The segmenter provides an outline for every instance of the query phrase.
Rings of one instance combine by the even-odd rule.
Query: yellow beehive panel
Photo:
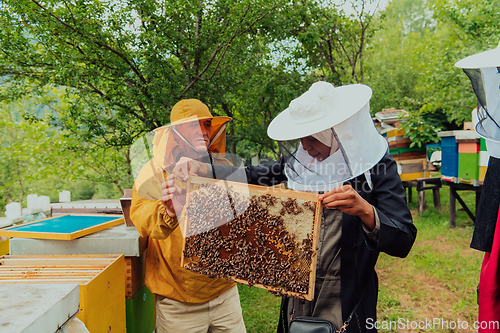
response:
[[[113,227],[124,223],[123,215],[105,214],[66,214],[40,220],[13,226],[4,229],[0,229],[0,236],[24,238],[65,240],[71,240]]]
[[[401,128],[394,129],[387,132],[387,137],[390,138],[390,137],[403,136],[405,135],[405,130]]]
[[[484,181],[485,175],[486,175],[487,167],[488,166],[479,166],[479,179],[480,181]]]
[[[5,237],[0,237],[0,255],[4,255],[9,254],[9,238]]]
[[[183,259],[183,266],[192,271],[214,277],[220,277],[264,288],[278,295],[290,295],[310,300],[313,296],[315,273],[317,242],[321,218],[322,206],[316,194],[230,182],[215,182],[215,180],[192,177],[188,184],[188,197],[185,211],[184,230],[186,236],[184,244]]]
[[[124,269],[124,258],[122,254],[120,258],[110,265],[87,284],[81,287],[80,293],[83,297],[81,296],[79,319],[86,318],[84,322],[89,332],[126,332],[125,286]]]
[[[416,172],[414,173],[410,173],[400,174],[401,181],[406,181],[415,180],[419,178],[423,178],[425,177],[425,173],[423,172]]]
[[[80,283],[80,308],[77,316],[85,325],[90,332],[126,332],[125,307],[124,255],[51,255],[37,256],[17,255],[0,257],[0,283]]]

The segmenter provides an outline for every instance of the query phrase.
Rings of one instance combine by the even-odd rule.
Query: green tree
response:
[[[223,69],[233,66],[229,54],[259,33],[258,24],[277,7],[275,1],[250,0],[246,1],[184,1],[131,0],[122,2],[114,1],[90,1],[78,0],[68,1],[4,0],[0,10],[0,20],[3,30],[0,39],[0,75],[8,75],[8,81],[29,79],[29,83],[41,88],[48,84],[58,87],[65,87],[68,99],[73,101],[70,108],[52,119],[62,128],[69,129],[85,142],[94,142],[95,138],[105,138],[101,143],[105,146],[117,146],[128,145],[141,133],[168,123],[170,109],[179,99],[195,97],[207,102],[222,92],[218,83]]]
[[[372,87],[374,92],[371,102],[371,108],[373,113],[381,111],[385,108],[391,108],[404,109],[408,111],[416,111],[420,110],[422,96],[418,93],[416,87],[421,74],[420,69],[421,53],[423,46],[422,41],[425,35],[433,32],[432,16],[430,12],[425,10],[425,1],[394,0],[382,11],[377,16],[373,24],[376,31],[367,48],[367,54],[365,83]]]
[[[46,181],[57,177],[57,171],[58,152],[63,140],[54,129],[42,123],[35,125],[22,117],[21,110],[34,107],[29,101],[20,101],[16,103],[0,103],[0,156],[3,156],[0,160],[0,206],[2,210],[5,204],[9,202],[18,202],[22,203],[33,188],[33,182],[38,181]]]
[[[98,145],[91,145],[80,140],[70,131],[56,128],[41,120],[50,115],[55,105],[61,110],[69,106],[66,100],[62,98],[60,89],[45,89],[42,96],[35,96],[14,101],[3,101],[0,105],[0,153],[2,157],[0,161],[0,211],[6,203],[15,201],[23,203],[27,194],[34,193],[41,195],[49,195],[53,201],[58,201],[58,192],[65,189],[72,190],[72,199],[90,199],[97,192],[113,194],[113,198],[123,193],[123,189],[131,187],[133,182],[131,175],[128,146],[102,148]],[[116,187],[113,191],[102,188],[100,192],[97,184]],[[9,84],[0,85],[2,91],[12,89]]]
[[[223,75],[218,85],[225,92],[213,96],[208,103],[213,112],[217,114],[232,117],[233,121],[228,125],[228,151],[246,158],[253,156],[279,158],[279,153],[277,144],[267,136],[267,126],[276,115],[287,108],[291,100],[297,97],[308,89],[311,82],[303,72],[303,66],[297,64],[288,52],[283,52],[282,45],[288,43],[286,31],[277,27],[282,24],[276,14],[271,20],[267,22],[266,33],[262,33],[244,46],[244,50],[237,50],[230,55],[235,66],[223,69]]]
[[[244,104],[239,107],[236,116],[235,126],[237,126],[238,138],[241,145],[247,145],[252,148],[248,150],[252,156],[257,156],[259,160],[264,157],[269,157],[273,159],[278,159],[281,153],[276,142],[268,137],[267,132],[267,128],[273,118],[288,107],[291,100],[295,99],[308,89],[311,83],[310,80],[304,79],[298,72],[294,71],[288,72],[279,68],[274,68],[272,64],[268,64],[260,67],[259,74],[254,76],[250,79],[255,88],[248,92],[247,97]],[[251,157],[247,154],[246,158]]]
[[[0,40],[0,75],[4,75],[13,88],[4,97],[14,99],[24,95],[42,95],[46,86],[64,88],[64,105],[55,100],[45,103],[53,108],[47,123],[61,128],[69,149],[74,153],[81,152],[73,161],[71,169],[81,170],[79,163],[95,165],[84,161],[91,155],[94,162],[113,155],[126,163],[123,171],[101,167],[86,175],[104,178],[120,187],[123,180],[127,178],[128,146],[141,134],[168,123],[171,107],[181,98],[198,98],[208,105],[214,114],[233,117],[234,121],[228,128],[228,151],[243,154],[277,154],[275,144],[266,136],[267,125],[275,115],[286,108],[290,100],[304,92],[311,82],[321,78],[337,85],[364,81],[364,50],[371,34],[371,14],[364,9],[371,0],[356,0],[357,14],[347,15],[332,1],[239,0],[190,0],[186,1],[156,0],[99,1],[73,0],[68,1],[4,0],[0,9],[0,20],[3,30]],[[122,146],[112,153],[101,150]],[[112,177],[115,172],[124,177]]]
[[[498,15],[498,8],[500,4],[498,0],[488,0],[484,1],[472,0],[459,1],[455,0],[428,0],[428,5],[439,28],[435,37],[432,41],[426,61],[431,65],[432,70],[426,71],[421,83],[422,90],[427,90],[427,110],[444,109],[448,114],[450,120],[460,124],[464,121],[471,121],[471,111],[476,105],[476,99],[472,91],[469,81],[463,71],[453,66],[455,62],[465,57],[497,46],[500,33],[500,19]],[[431,95],[430,87],[434,87]]]
[[[471,121],[471,110],[476,104],[467,78],[460,69],[454,68],[454,63],[467,55],[478,52],[477,47],[480,43],[465,32],[466,28],[461,28],[453,21],[460,21],[460,25],[474,26],[474,23],[466,24],[467,19],[463,19],[463,14],[474,22],[474,15],[470,13],[471,1],[421,1],[395,0],[377,18],[377,30],[368,49],[369,57],[366,83],[375,89],[371,103],[373,112],[392,107],[405,109],[411,113],[416,125],[421,121],[432,127],[439,128],[457,128],[465,121]],[[484,27],[478,30],[485,32],[489,30]]]
[[[297,56],[306,59],[310,69],[316,71],[316,75],[326,81],[332,82],[336,86],[353,83],[363,83],[365,74],[365,49],[372,35],[373,30],[371,26],[372,20],[374,14],[367,10],[367,5],[374,2],[370,0],[356,0],[351,2],[355,13],[347,15],[342,8],[341,3],[334,1],[299,0],[297,7],[290,16],[289,26],[295,39],[300,42],[301,48],[297,50]]]

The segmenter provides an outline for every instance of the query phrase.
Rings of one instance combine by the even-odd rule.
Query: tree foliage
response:
[[[475,0],[466,0],[462,1],[452,0],[445,1],[439,0],[429,0],[428,5],[440,29],[439,33],[433,41],[428,41],[434,56],[429,55],[425,61],[433,66],[434,71],[427,73],[422,83],[426,87],[435,87],[434,95],[428,97],[429,110],[442,108],[447,112],[449,119],[460,124],[464,121],[471,121],[471,111],[476,105],[476,99],[473,93],[468,79],[461,69],[454,67],[455,62],[470,55],[496,47],[500,34],[500,19],[497,14],[500,3],[496,0],[479,1]]]
[[[83,142],[70,131],[57,129],[41,119],[47,118],[55,104],[62,110],[69,106],[66,100],[61,97],[60,89],[46,89],[42,95],[18,100],[16,102],[6,101],[0,103],[0,154],[2,158],[0,162],[0,207],[9,202],[23,202],[28,194],[50,195],[52,199],[58,201],[57,191],[68,189],[72,189],[74,193],[73,198],[86,197],[83,190],[68,183],[68,181],[79,181],[79,187],[87,187],[94,193],[94,183],[102,183],[102,191],[122,193],[124,188],[129,188],[132,184],[127,148],[115,147],[101,148],[97,145],[93,145]],[[7,90],[11,88],[8,84],[3,84],[0,90]],[[116,186],[115,190],[105,188],[111,186]]]
[[[420,77],[419,66],[419,52],[420,40],[423,34],[421,28],[425,23],[425,18],[421,22],[416,12],[420,12],[419,1],[393,1],[377,19],[376,30],[367,50],[366,83],[375,90],[370,104],[373,113],[381,111],[385,108],[395,108],[410,111],[419,108],[420,99],[415,88]]]
[[[338,86],[351,83],[362,83],[364,79],[364,53],[368,42],[373,32],[371,25],[374,13],[369,11],[366,6],[374,1],[366,0],[352,1],[354,14],[347,15],[342,6],[346,2],[331,1],[299,0],[290,19],[287,23],[293,37],[300,42],[301,47],[297,52],[297,56],[307,59],[307,63],[312,70],[316,70],[319,77]]]
[[[494,11],[496,1],[418,0],[420,1],[396,0],[391,2],[378,19],[377,31],[368,49],[369,55],[366,83],[374,88],[374,96],[371,103],[373,113],[389,107],[403,108],[411,112],[416,125],[420,120],[430,126],[453,129],[461,126],[464,121],[471,121],[471,112],[476,103],[469,81],[462,71],[454,66],[455,62],[462,58],[495,46],[490,41],[497,38],[500,22]]]
[[[22,110],[35,107],[30,101],[20,101],[16,103],[0,103],[0,156],[3,156],[0,160],[0,207],[9,202],[22,202],[32,188],[33,182],[46,180],[50,178],[57,177],[52,166],[56,164],[58,151],[62,147],[63,141],[56,131],[43,124],[35,126],[29,121],[22,117]]]
[[[0,5],[0,75],[4,89],[0,89],[4,117],[2,130],[7,134],[2,143],[6,158],[1,168],[4,189],[20,190],[20,186],[4,179],[15,179],[15,171],[26,170],[22,184],[37,182],[44,173],[33,173],[31,159],[40,156],[67,178],[84,179],[114,184],[120,190],[131,185],[129,146],[138,136],[168,123],[171,107],[182,98],[198,98],[208,105],[212,114],[233,117],[228,129],[228,151],[248,158],[254,155],[277,158],[280,153],[277,146],[267,135],[267,127],[271,120],[315,81],[323,79],[337,86],[352,83],[367,83],[374,91],[371,103],[373,113],[385,108],[404,108],[410,112],[412,130],[427,129],[416,140],[432,140],[435,128],[457,126],[469,119],[475,100],[466,75],[452,65],[461,58],[497,46],[500,26],[500,19],[496,13],[499,0],[394,0],[380,13],[368,9],[376,0],[352,0],[354,10],[346,12],[345,1],[293,0],[124,0],[3,0]],[[58,160],[36,150],[57,150]],[[15,103],[33,103],[38,104],[21,107]],[[11,195],[10,200],[18,200],[18,196]],[[31,138],[22,142],[24,135]]]
[[[107,146],[129,145],[138,134],[168,123],[170,109],[179,99],[195,97],[208,102],[216,93],[223,93],[214,82],[219,79],[224,69],[231,66],[230,55],[234,48],[241,48],[258,33],[258,24],[276,8],[274,2],[257,0],[247,1],[185,1],[130,0],[126,1],[95,1],[77,0],[69,1],[5,0],[0,12],[3,33],[0,38],[0,48],[2,55],[0,75],[8,75],[10,80],[28,79],[37,86],[51,85],[65,87],[73,102],[66,115],[54,119],[61,127],[76,131],[86,141],[91,141],[98,137],[104,138]]]

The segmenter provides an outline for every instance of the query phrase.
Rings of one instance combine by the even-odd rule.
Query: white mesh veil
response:
[[[369,104],[366,104],[363,108],[346,120],[322,132],[310,135],[323,144],[328,143],[327,138],[320,141],[321,137],[326,138],[330,135],[331,141],[330,150],[328,156],[320,156],[304,139],[298,140],[280,141],[280,146],[287,156],[285,170],[289,188],[302,191],[323,192],[328,191],[343,184],[343,183],[368,171],[379,162],[387,151],[387,141],[379,135],[374,126],[369,113]]]
[[[137,140],[131,147],[132,157],[132,168],[135,179],[134,190],[141,199],[157,201],[161,198],[162,184],[182,157],[187,157],[208,164],[218,164],[231,165],[230,160],[236,160],[225,154],[225,125],[213,126],[209,137],[208,150],[204,142],[204,133],[197,118],[185,118],[182,123],[164,126],[146,134]],[[179,191],[172,200],[175,212],[179,222],[179,226],[184,236],[190,236],[194,234],[206,232],[233,220],[247,208],[242,206],[239,210],[233,210],[231,192],[224,181],[211,180],[213,173],[206,175],[205,182],[206,188],[196,187],[197,193],[189,193],[188,183],[176,180],[175,185]],[[246,184],[247,180],[244,169],[239,168],[224,179]],[[199,201],[195,204],[200,207],[194,220],[194,213],[188,214],[189,199]],[[210,200],[214,198],[213,193],[216,189],[219,202],[216,204]],[[218,187],[208,186],[217,183]]]
[[[500,75],[500,71],[498,67],[488,67],[490,68],[467,69],[463,69],[469,78],[477,98],[478,104],[477,112],[478,122],[476,126],[476,130],[478,134],[487,140],[488,150],[490,154],[496,157],[500,157]]]

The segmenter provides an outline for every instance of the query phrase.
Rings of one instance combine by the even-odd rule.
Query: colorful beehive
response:
[[[458,145],[454,135],[445,136],[441,136],[441,134],[450,132],[441,132],[437,134],[441,137],[441,149],[442,153],[441,162],[441,173],[443,176],[454,177],[458,177]]]
[[[456,131],[455,135],[458,146],[459,164],[459,169],[458,176],[460,180],[465,181],[479,180],[479,162],[480,140],[478,135],[473,131],[467,131]]]
[[[479,180],[479,153],[459,153],[459,170],[458,175],[460,180]]]
[[[385,135],[389,145],[389,151],[397,163],[399,173],[402,181],[407,181],[414,180],[418,178],[422,178],[426,176],[426,159],[425,161],[426,154],[425,147],[421,147],[415,146],[410,148],[411,140],[405,136],[405,129],[397,128],[387,132]]]
[[[386,138],[389,144],[389,151],[393,157],[397,161],[403,160],[418,159],[425,158],[425,147],[420,147],[416,146],[409,148],[412,142],[409,138],[404,136],[406,130],[397,128],[398,129],[391,130],[386,133]]]
[[[477,134],[476,132],[468,130],[459,130],[455,131],[438,132],[438,136],[441,137],[442,158],[441,165],[441,173],[443,177],[451,178],[455,178],[461,182],[475,182],[484,179],[484,175],[486,171],[488,156],[486,151],[481,152],[482,149],[486,150],[484,143]]]
[[[56,284],[67,283],[72,284],[76,283],[80,285],[80,308],[77,316],[85,325],[90,332],[126,332],[125,308],[124,255],[94,255],[32,256],[11,256],[0,257],[0,284],[32,284],[51,283]]]

